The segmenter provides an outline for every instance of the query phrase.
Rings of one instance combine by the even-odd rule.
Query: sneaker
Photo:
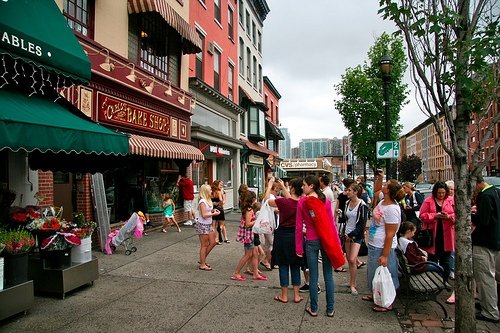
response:
[[[449,279],[451,280],[455,280],[455,275],[453,271],[451,273],[450,271]]]
[[[188,226],[192,226],[193,225],[193,221],[191,220],[187,220],[185,223],[184,221],[184,225]]]
[[[309,291],[309,286],[308,284],[304,284],[303,286],[299,288],[299,292],[304,293]]]
[[[322,293],[321,292],[321,289],[319,285],[318,286],[318,294]]]

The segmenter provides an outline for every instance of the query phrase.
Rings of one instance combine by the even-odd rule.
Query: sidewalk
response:
[[[67,294],[64,300],[49,296],[36,296],[33,308],[25,315],[19,315],[0,323],[0,331],[5,332],[137,332],[309,332],[452,332],[453,322],[440,323],[439,316],[443,316],[441,309],[431,303],[426,303],[411,312],[411,321],[398,320],[398,311],[379,313],[373,312],[369,303],[361,300],[361,295],[367,293],[365,267],[359,271],[359,296],[352,296],[340,285],[347,283],[348,273],[335,273],[336,291],[335,295],[336,313],[335,318],[328,318],[325,314],[325,293],[319,295],[319,316],[313,319],[304,311],[308,303],[308,294],[303,294],[305,301],[298,304],[291,302],[284,304],[274,301],[273,296],[279,293],[278,270],[263,273],[269,277],[269,281],[251,281],[237,282],[230,280],[233,269],[243,253],[242,245],[234,241],[238,226],[239,214],[226,214],[228,231],[232,243],[216,246],[208,259],[214,271],[205,272],[198,269],[199,240],[193,227],[182,227],[181,234],[171,227],[167,234],[157,231],[149,231],[148,235],[135,242],[138,250],[130,256],[125,256],[122,247],[115,254],[108,256],[96,251],[95,256],[99,258],[100,277],[92,286],[84,287]],[[498,326],[484,327],[485,332],[498,332]],[[454,315],[453,307],[448,305],[450,316]]]

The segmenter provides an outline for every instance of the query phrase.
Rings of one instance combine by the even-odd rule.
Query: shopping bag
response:
[[[375,304],[381,307],[387,308],[391,306],[395,299],[396,291],[392,279],[391,275],[387,267],[380,266],[376,269],[374,277],[372,281],[373,299]]]
[[[276,227],[276,221],[273,208],[269,206],[268,201],[264,201],[261,206],[261,208],[259,212],[253,227],[253,233],[258,234],[272,234]]]

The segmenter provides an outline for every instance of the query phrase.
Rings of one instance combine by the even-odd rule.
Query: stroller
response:
[[[133,244],[133,236],[136,238],[141,238],[143,233],[144,227],[143,223],[145,219],[142,211],[137,213],[133,213],[126,223],[118,230],[114,230],[108,235],[106,244],[104,252],[109,255],[113,253],[119,245],[125,246],[125,255],[129,255],[132,253],[137,251],[137,249]]]

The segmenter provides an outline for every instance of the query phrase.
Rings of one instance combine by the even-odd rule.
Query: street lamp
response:
[[[390,132],[389,109],[389,86],[391,79],[391,75],[393,67],[393,62],[390,56],[386,53],[381,59],[379,65],[380,71],[382,76],[383,84],[384,109],[385,127],[385,140],[390,142]],[[388,181],[390,174],[390,159],[386,159],[386,178]]]

